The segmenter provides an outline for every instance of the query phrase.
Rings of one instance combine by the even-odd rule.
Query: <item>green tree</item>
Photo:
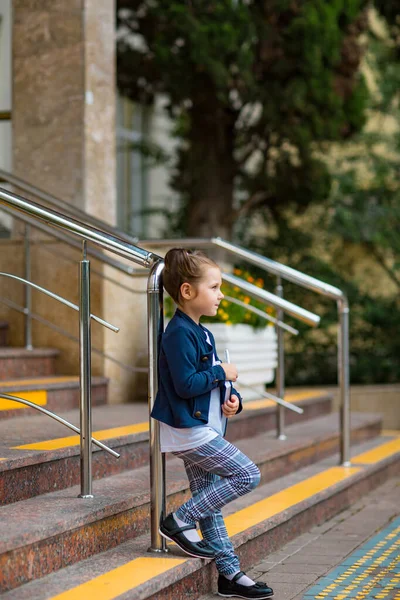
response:
[[[297,231],[293,224],[293,214],[289,220],[292,224],[292,236],[284,248],[274,247],[291,265],[332,284],[345,291],[351,307],[350,331],[351,345],[351,382],[361,384],[398,382],[400,377],[400,337],[392,334],[400,327],[400,160],[400,66],[398,60],[399,39],[395,27],[371,11],[369,15],[368,49],[363,60],[363,68],[368,74],[370,90],[367,112],[368,118],[365,128],[346,143],[329,144],[327,148],[327,160],[332,176],[332,187],[329,201],[319,213],[319,221],[314,211],[314,234],[310,225],[306,231]],[[317,308],[323,322],[320,330],[303,330],[301,336],[289,342],[288,370],[288,384],[334,383],[337,377],[336,360],[336,318],[334,304],[322,301]],[[315,311],[315,305],[302,298],[298,290],[285,286],[290,299]],[[354,264],[354,257],[360,257],[371,272],[361,277],[360,267]],[[297,251],[291,242],[292,238],[298,241]],[[316,237],[321,253],[315,252]],[[303,241],[308,236],[309,248]]]
[[[358,38],[366,23],[365,16],[366,0],[271,0],[264,2],[257,0],[187,0],[164,2],[156,0],[118,0],[118,86],[121,93],[136,101],[150,102],[156,94],[165,94],[167,111],[176,123],[176,133],[180,141],[177,162],[171,182],[182,199],[180,230],[188,235],[207,236],[218,234],[230,238],[236,221],[245,221],[249,214],[260,214],[270,223],[284,223],[284,212],[289,206],[302,211],[312,202],[321,202],[328,197],[331,177],[325,164],[314,152],[320,142],[347,138],[363,125],[366,90],[358,71],[361,54]]]
[[[398,59],[398,50],[400,46],[400,38],[398,45],[387,35],[384,39],[376,37],[372,29],[370,33],[369,51],[366,57],[366,61],[373,75],[376,89],[371,95],[369,107],[369,126],[355,137],[352,143],[333,169],[333,179],[334,183],[328,223],[332,231],[341,236],[345,243],[362,246],[367,254],[381,267],[400,291],[400,65]]]

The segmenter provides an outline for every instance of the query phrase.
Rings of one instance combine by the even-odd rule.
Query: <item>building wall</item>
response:
[[[7,116],[11,111],[11,101],[12,103],[11,92],[12,88],[11,81],[11,0],[1,0],[0,3],[0,102],[0,167],[6,170],[10,170],[12,166],[11,129],[11,122]]]

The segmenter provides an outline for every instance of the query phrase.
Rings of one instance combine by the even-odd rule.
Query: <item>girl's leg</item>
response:
[[[246,456],[235,447],[221,437],[217,437],[207,444],[192,450],[174,453],[183,459],[190,484],[193,497],[176,511],[177,517],[188,523],[199,522],[203,536],[216,552],[216,565],[220,573],[227,575],[237,572],[240,568],[238,559],[228,536],[220,508],[234,499],[249,492],[259,483],[260,475],[258,467]]]
[[[240,569],[239,561],[228,535],[221,511],[218,510],[211,515],[200,520],[199,524],[204,539],[206,540],[216,553],[215,560],[218,571],[223,574],[237,573]],[[219,476],[204,470],[199,465],[191,463],[184,459],[185,468],[189,481],[192,495],[195,496],[219,480]]]

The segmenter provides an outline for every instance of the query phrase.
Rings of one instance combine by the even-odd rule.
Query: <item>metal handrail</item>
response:
[[[116,235],[129,243],[137,244],[139,238],[131,236],[125,232],[94,216],[89,214],[75,206],[63,200],[52,195],[22,179],[0,168],[0,180],[4,181],[14,186],[27,193],[32,195],[48,204],[52,207],[57,209],[61,209],[64,213],[103,231]]]
[[[199,238],[152,240],[140,240],[141,246],[149,246],[153,248],[162,248],[174,246],[204,248],[218,247],[241,259],[257,266],[277,277],[277,293],[283,295],[281,278],[319,294],[329,297],[337,302],[338,314],[338,379],[340,396],[341,465],[350,466],[350,403],[349,360],[349,306],[347,297],[342,290],[278,262],[272,260],[227,241],[219,237],[214,237],[209,239]],[[278,336],[278,353],[280,357],[277,376],[278,386],[278,395],[283,397],[284,385],[283,340],[282,336]],[[278,409],[278,438],[285,439],[283,428],[284,419],[282,409]]]
[[[318,325],[320,321],[320,317],[317,315],[277,296],[237,277],[233,275],[225,273],[222,273],[222,280],[234,286],[239,286],[244,291],[255,298],[262,300],[276,308],[282,310],[297,319],[309,325],[314,327]]]
[[[104,249],[124,257],[143,267],[149,268],[163,261],[155,254],[142,249],[112,234],[105,232],[55,211],[44,207],[0,187],[0,203],[13,208],[22,214],[32,217],[51,226],[68,232],[83,240],[83,259],[80,263],[80,304],[79,309],[80,353],[80,417],[81,427],[80,438],[81,460],[81,497],[92,498],[92,471],[91,434],[91,372],[90,291],[90,264],[87,258],[86,245],[88,240]],[[157,363],[156,359],[149,364],[149,378],[153,376],[153,372],[157,373]]]
[[[92,346],[92,352],[93,352],[113,362],[122,368],[133,373],[148,373],[148,367],[135,367],[118,360],[112,356]],[[43,317],[31,311],[30,314],[31,318],[52,329],[61,335],[75,342],[79,343],[79,338],[69,333],[69,332],[49,321]],[[27,309],[7,298],[0,296],[0,302],[12,309],[18,312],[26,315]]]
[[[68,421],[56,414],[43,407],[20,397],[2,393],[0,393],[0,397],[8,400],[23,404],[36,410],[52,418],[58,422],[64,425],[76,433],[80,434],[81,433],[80,429],[75,426]],[[91,439],[92,443],[93,443],[113,456],[120,459],[120,454],[116,452],[98,440],[92,437]]]
[[[30,215],[37,219],[57,228],[68,231],[83,240],[87,240],[104,249],[113,252],[142,266],[149,268],[162,257],[145,250],[110,233],[104,232],[78,220],[64,215],[54,210],[46,208],[36,203],[23,198],[0,187],[0,204],[8,205],[25,214]]]
[[[33,283],[23,278],[4,272],[0,272],[0,276],[11,278],[19,281],[31,287],[40,291],[46,295],[75,310],[79,313],[79,307],[73,303],[43,287]],[[115,326],[91,313],[90,316],[95,321],[114,332],[119,332],[120,328]]]
[[[44,223],[39,222],[26,214],[18,212],[15,208],[3,205],[1,210],[13,217],[22,221],[27,225],[31,225],[38,229],[44,233],[50,235],[76,249],[81,249],[81,242],[77,241],[71,236],[62,231],[49,226]],[[102,252],[94,248],[88,248],[88,254],[120,271],[129,275],[136,275],[143,274],[143,271],[134,268],[119,261],[113,259]]]
[[[152,410],[158,388],[157,362],[158,354],[159,332],[163,330],[162,272],[164,265],[162,258],[154,253],[146,251],[116,236],[49,209],[4,190],[0,190],[0,202],[9,206],[28,217],[32,216],[40,221],[73,234],[84,240],[88,240],[104,249],[108,250],[150,269],[147,291],[148,302],[149,388],[149,409]],[[165,544],[158,531],[160,517],[165,511],[165,457],[161,455],[159,441],[159,423],[150,418],[150,466],[151,488],[151,535],[152,551],[163,551]],[[246,291],[255,297],[260,297],[280,310],[288,312],[294,317],[314,326],[319,323],[319,317],[255,286],[246,283]],[[87,456],[88,445],[86,440],[91,439],[90,415],[84,415],[86,422],[86,436],[82,443],[83,424],[81,428],[81,455]],[[85,377],[87,386],[87,370],[81,368],[81,380]],[[86,263],[86,245],[85,243],[84,259],[81,263],[81,272],[84,271],[84,263]],[[82,285],[87,285],[88,276],[81,278]],[[235,282],[242,287],[245,282],[235,278]],[[81,306],[87,302],[81,293]],[[87,337],[87,327],[83,329]],[[234,277],[225,274],[224,277]]]
[[[281,328],[290,333],[297,336],[299,334],[298,330],[279,320],[265,313],[261,310],[236,298],[230,296],[225,294],[224,296],[224,300],[242,307],[251,312]]]

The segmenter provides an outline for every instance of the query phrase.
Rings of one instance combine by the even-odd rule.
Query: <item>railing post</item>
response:
[[[158,389],[158,361],[160,334],[163,330],[163,296],[162,273],[165,263],[161,260],[152,267],[148,280],[147,293],[148,321],[148,341],[149,363],[148,388],[149,416],[152,410]],[[159,534],[159,526],[162,515],[165,515],[166,507],[165,476],[165,455],[160,452],[160,443],[159,422],[149,417],[150,449],[150,507],[151,545],[148,551],[155,552],[166,552],[166,540]]]
[[[25,285],[25,306],[24,310],[25,318],[25,346],[27,350],[33,350],[32,339],[32,320],[31,316],[32,310],[32,289],[30,285]],[[30,236],[30,226],[25,224],[24,243],[24,251],[25,269],[24,278],[29,281],[31,281],[31,259]]]
[[[349,308],[346,297],[338,301],[338,312],[339,316],[338,333],[338,379],[340,394],[340,417],[341,439],[341,462],[342,466],[350,466],[351,462],[350,453],[350,388],[349,365]]]
[[[282,328],[277,325],[276,329],[278,352],[278,356],[276,374],[276,395],[280,398],[284,399],[285,389],[285,365],[284,342],[284,333]],[[286,441],[287,437],[284,431],[285,425],[285,408],[281,405],[277,405],[277,439]],[[281,278],[279,275],[277,278],[276,295],[283,299],[283,288]],[[277,321],[284,321],[284,311],[280,309],[277,312]]]
[[[83,243],[83,259],[80,263],[80,293],[79,316],[79,344],[80,366],[80,447],[81,473],[81,493],[79,497],[86,498],[93,498],[92,489],[92,452],[91,445],[92,433],[91,410],[91,329],[90,306],[90,262],[87,258],[86,253],[86,240]]]

